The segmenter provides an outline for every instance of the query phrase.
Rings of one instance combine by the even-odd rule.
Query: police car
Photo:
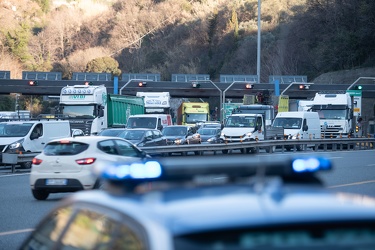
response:
[[[328,191],[316,176],[316,171],[329,171],[332,167],[330,161],[324,158],[311,157],[303,158],[288,158],[273,156],[271,161],[258,157],[241,156],[209,157],[170,157],[129,164],[125,163],[97,167],[95,172],[108,182],[105,190],[78,192],[63,200],[58,207],[45,217],[22,245],[20,249],[156,249],[161,250],[180,249],[321,249],[375,249],[375,202],[373,198]]]

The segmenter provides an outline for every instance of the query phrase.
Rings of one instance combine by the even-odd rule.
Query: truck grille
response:
[[[70,123],[71,129],[81,129],[85,134],[90,135],[91,133],[91,127],[93,120],[89,119],[91,120],[70,120]]]
[[[340,133],[341,135],[343,134],[338,131],[342,131],[342,127],[340,125],[336,125],[327,127],[324,130],[324,126],[321,126],[322,135],[324,135],[324,138],[336,138],[340,137]]]

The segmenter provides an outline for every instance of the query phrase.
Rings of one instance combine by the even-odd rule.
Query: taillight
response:
[[[82,165],[87,165],[91,164],[95,162],[96,158],[83,158],[85,159],[80,159],[76,160],[77,164]]]
[[[37,158],[33,158],[32,160],[32,164],[36,165],[40,165],[42,162],[42,160]]]

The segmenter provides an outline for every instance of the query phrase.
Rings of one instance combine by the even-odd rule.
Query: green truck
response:
[[[142,97],[108,94],[105,85],[75,85],[73,86],[67,86],[62,88],[60,96],[59,111],[59,116],[70,121],[71,127],[73,129],[80,129],[87,135],[96,135],[104,129],[112,127],[125,127],[129,115],[144,114],[144,102]]]

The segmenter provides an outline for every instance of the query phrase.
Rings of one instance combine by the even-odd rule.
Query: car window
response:
[[[41,224],[34,232],[26,242],[26,244],[20,249],[53,249],[53,245],[57,242],[60,235],[68,223],[70,217],[71,217],[73,210],[71,207],[66,207],[58,210],[54,212],[54,213],[41,223]]]
[[[119,154],[119,155],[133,157],[140,157],[141,155],[139,151],[131,144],[125,141],[119,140],[115,140],[116,143],[118,148]]]
[[[117,136],[125,130],[117,129],[107,129],[102,131],[98,134],[101,136]]]
[[[145,249],[144,240],[140,236],[140,229],[134,226],[132,222],[123,223],[123,220],[116,220],[104,213],[86,208],[75,210],[70,206],[64,208],[60,208],[47,218],[44,224],[37,228],[26,243],[21,249],[56,249],[56,244],[60,245],[58,249],[73,250],[83,250],[94,249],[98,250],[111,249],[138,250]]]
[[[48,156],[57,155],[75,155],[80,153],[86,150],[89,146],[88,144],[83,143],[79,142],[63,141],[60,141],[56,142],[52,142],[47,144],[43,150],[45,155],[50,155]]]
[[[106,140],[98,143],[98,149],[108,154],[118,154],[118,152],[115,144],[113,140]]]

